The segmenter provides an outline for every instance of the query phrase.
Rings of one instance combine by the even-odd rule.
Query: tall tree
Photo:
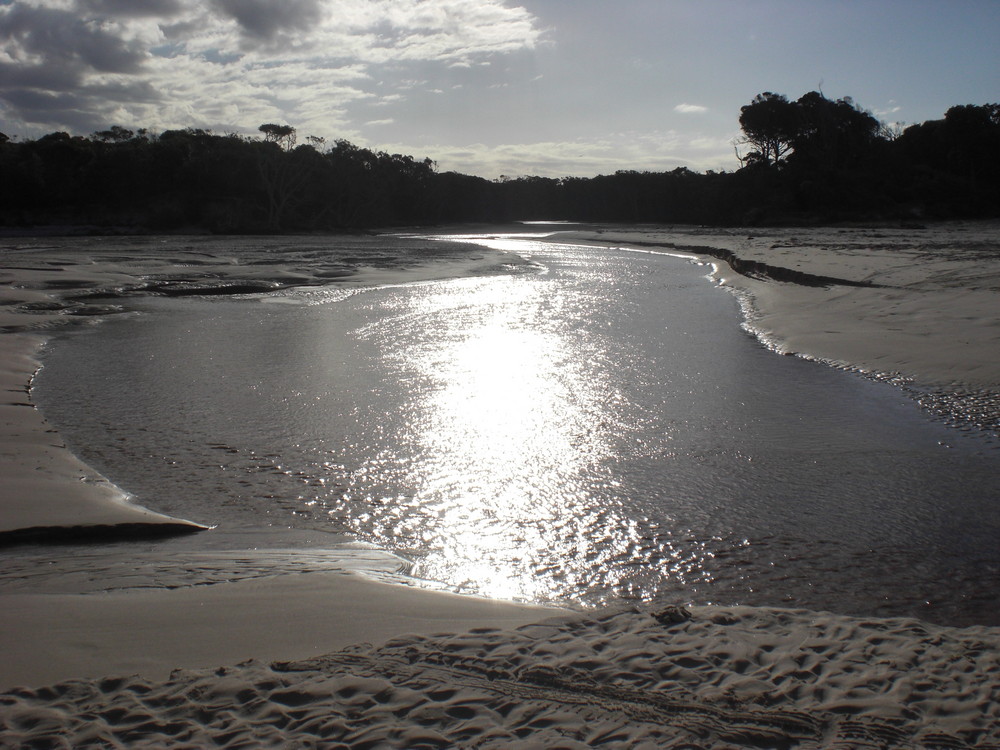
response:
[[[882,136],[883,126],[874,116],[859,107],[848,97],[836,100],[827,99],[822,93],[813,91],[801,96],[794,105],[798,111],[797,129],[791,141],[796,161],[810,164],[814,167],[843,168],[857,163],[870,154],[872,148]]]
[[[264,134],[266,141],[276,143],[285,151],[290,151],[294,148],[297,138],[297,132],[294,127],[287,125],[282,125],[271,123],[266,123],[259,126],[258,130]]]
[[[996,104],[955,106],[946,111],[944,121],[946,142],[944,154],[950,170],[968,179],[975,184],[985,175],[991,175],[995,178],[1000,169],[1000,105]]]
[[[741,144],[752,146],[753,150],[740,159],[745,163],[759,161],[768,164],[776,164],[783,160],[792,149],[792,144],[798,130],[798,113],[796,105],[789,102],[785,96],[768,92],[756,95],[751,104],[741,107],[739,122],[744,135]]]

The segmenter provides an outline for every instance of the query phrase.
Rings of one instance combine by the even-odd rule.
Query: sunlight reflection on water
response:
[[[415,397],[406,407],[406,442],[418,460],[409,464],[404,483],[416,489],[410,505],[436,520],[424,541],[433,551],[421,562],[421,571],[430,578],[458,581],[488,595],[506,598],[545,598],[556,594],[551,577],[534,575],[547,566],[568,564],[594,547],[609,555],[629,535],[630,525],[622,519],[602,531],[590,503],[591,473],[613,450],[606,436],[608,421],[601,418],[612,390],[601,373],[592,371],[586,336],[575,335],[563,317],[547,315],[547,287],[498,278],[468,279],[430,287],[406,298],[406,307],[369,334],[383,339],[399,377],[410,384]]]

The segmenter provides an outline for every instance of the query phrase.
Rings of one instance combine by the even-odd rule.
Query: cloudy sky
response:
[[[940,118],[950,105],[1000,101],[1000,0],[273,0],[0,0],[0,132],[27,139],[60,129],[82,135],[114,125],[154,130],[197,126],[219,133],[253,133],[265,121],[293,125],[302,137],[344,138],[361,146],[435,160],[440,168],[493,178],[502,175],[590,176],[622,169],[734,169],[739,108],[763,90],[795,97],[819,88],[830,98],[849,96],[887,122],[911,123]]]

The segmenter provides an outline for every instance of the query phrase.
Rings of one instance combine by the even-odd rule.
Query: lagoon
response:
[[[387,272],[375,286],[310,286],[254,295],[129,298],[129,313],[63,336],[50,347],[32,395],[75,452],[150,508],[216,527],[202,535],[154,543],[157,552],[293,548],[314,557],[354,539],[409,560],[408,577],[422,584],[492,597],[583,606],[644,600],[802,607],[865,615],[912,615],[953,623],[998,623],[1000,612],[991,594],[1000,575],[997,448],[983,437],[949,428],[892,385],[818,363],[776,354],[741,329],[738,300],[708,279],[709,266],[668,254],[547,241],[525,236],[468,236],[464,242],[524,258],[444,280],[392,279],[392,259],[403,236],[368,245]],[[324,248],[346,268],[371,266],[355,241],[340,249],[334,238]],[[450,238],[420,240],[444,248]]]

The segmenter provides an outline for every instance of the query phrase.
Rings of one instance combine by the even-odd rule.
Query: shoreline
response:
[[[1000,327],[1000,221],[931,224],[918,231],[883,227],[837,227],[824,230],[795,227],[721,231],[715,229],[650,227],[557,232],[552,241],[579,241],[589,244],[679,253],[705,260],[713,265],[712,279],[736,294],[743,309],[744,329],[775,353],[800,357],[895,384],[910,393],[924,408],[955,427],[975,429],[996,438],[1000,433]]]
[[[326,265],[310,256],[316,246],[322,248],[322,236],[302,236],[302,250],[278,264],[265,256],[259,264],[241,264],[228,252],[224,238],[192,236],[193,246],[162,257],[146,253],[156,237],[124,237],[7,238],[12,239],[61,239],[67,241],[41,265],[34,263],[32,246],[0,246],[0,391],[9,395],[0,406],[0,453],[6,465],[0,490],[0,547],[47,541],[62,543],[88,537],[109,539],[124,531],[127,539],[206,531],[208,526],[154,512],[134,502],[131,496],[71,453],[29,397],[32,381],[41,364],[37,356],[55,332],[124,312],[119,301],[135,295],[196,296],[257,293],[292,288],[334,288],[351,294],[354,290],[388,284],[438,280],[482,272],[503,264],[515,265],[521,260],[509,254],[457,251],[425,259],[416,250],[402,267],[356,266],[345,271],[341,264]],[[236,241],[249,243],[255,238],[240,236]],[[105,251],[101,239],[114,246]],[[48,251],[54,248],[42,243],[39,248]]]
[[[489,600],[380,581],[349,571],[318,571],[265,576],[235,581],[76,593],[2,593],[0,632],[19,648],[7,653],[0,668],[0,690],[21,686],[37,687],[71,679],[92,679],[110,675],[137,674],[152,680],[166,679],[174,669],[216,668],[253,658],[263,660],[307,658],[362,642],[377,643],[411,632],[429,633],[500,625],[515,627],[565,611],[557,608]]]
[[[126,527],[141,536],[202,531],[205,526],[152,511],[132,502],[127,494],[70,452],[30,399],[30,382],[39,365],[36,354],[46,341],[41,336],[16,333],[2,333],[0,340],[0,387],[9,400],[0,405],[0,454],[4,459],[3,513],[0,517],[0,546],[57,538],[70,539],[79,535],[108,533],[115,528]]]
[[[558,232],[552,239],[582,241],[592,244],[670,250],[720,261],[712,277],[722,284],[752,297],[750,329],[772,349],[875,374],[898,375],[926,386],[1000,387],[1000,361],[993,355],[1000,340],[1000,324],[994,312],[1000,308],[1000,221],[930,225],[919,232],[878,228],[834,228],[830,229],[762,228],[724,232],[706,228],[678,229],[655,227]]]

